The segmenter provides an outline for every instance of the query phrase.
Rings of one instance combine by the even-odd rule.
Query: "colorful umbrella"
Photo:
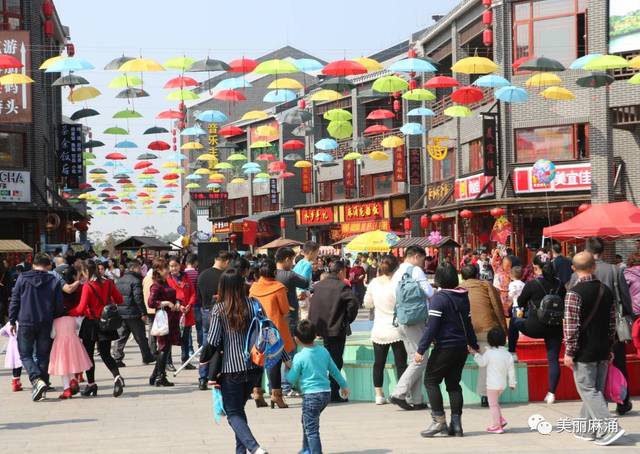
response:
[[[243,184],[247,182],[247,180],[243,178],[239,177],[236,177],[229,182],[232,184]]]
[[[140,161],[134,165],[134,169],[137,170],[141,170],[152,166],[152,163],[148,161]]]
[[[303,159],[303,158],[300,154],[296,153],[290,153],[286,155],[285,155],[283,159],[286,161],[297,161]]]
[[[145,135],[154,134],[158,134],[169,133],[169,132],[166,128],[154,126],[147,129],[142,133]]]
[[[496,99],[504,102],[511,103],[520,103],[528,101],[528,95],[527,91],[519,87],[511,86],[507,86],[496,90],[495,95]]]
[[[315,145],[316,148],[325,151],[338,149],[338,143],[333,139],[325,138],[316,142]]]
[[[640,70],[640,55],[631,59],[628,63],[630,68]]]
[[[348,79],[344,77],[334,77],[326,79],[319,84],[321,88],[340,92],[349,91],[355,88],[355,84]]]
[[[348,161],[352,160],[356,160],[361,159],[363,155],[361,153],[357,152],[350,152],[343,156],[343,160]]]
[[[257,110],[253,110],[253,111],[246,112],[240,119],[244,121],[249,120],[254,120],[263,119],[269,116],[266,112]]]
[[[640,85],[640,73],[635,75],[628,80],[628,83],[634,85]]]
[[[276,79],[268,85],[267,89],[277,89],[298,90],[305,88],[300,82],[294,79],[288,78],[279,78],[281,79]]]
[[[86,79],[80,76],[74,74],[70,74],[65,76],[60,77],[53,82],[51,86],[66,86],[73,87],[79,85],[88,85],[90,82]],[[2,56],[0,54],[0,59]]]
[[[397,76],[392,75],[381,77],[375,80],[372,86],[372,90],[383,93],[393,93],[403,91],[408,88],[408,82]]]
[[[275,161],[270,163],[269,162],[268,169],[270,172],[281,172],[286,171],[287,167],[286,163],[282,161]]]
[[[154,60],[141,58],[136,58],[123,63],[118,69],[118,71],[123,72],[142,72],[159,71],[163,71],[166,69]]]
[[[194,150],[203,149],[204,147],[201,143],[193,141],[185,143],[184,144],[180,146],[181,150]]]
[[[551,72],[555,72],[564,71],[565,69],[564,65],[558,61],[550,58],[544,57],[533,57],[525,61],[517,68],[522,71],[534,71]]]
[[[278,130],[276,127],[269,125],[261,125],[261,126],[256,127],[255,132],[257,136],[266,137],[270,137],[274,136],[278,134]]]
[[[93,109],[88,108],[84,108],[75,112],[70,116],[71,120],[76,121],[83,118],[100,115],[101,114],[97,111]]]
[[[580,78],[576,80],[577,85],[587,88],[598,88],[611,85],[615,80],[615,78],[605,72],[594,72],[589,75]]]
[[[536,74],[531,77],[525,82],[525,86],[532,88],[546,87],[560,84],[562,81],[560,77],[553,73],[549,72],[542,73]]]
[[[252,84],[245,79],[243,76],[235,78],[235,77],[228,78],[221,81],[214,87],[215,90],[232,89],[232,90],[236,89],[251,88]]]
[[[301,59],[297,59],[293,62],[296,67],[301,71],[308,72],[312,72],[322,70],[323,66],[320,62],[314,59],[308,58]]]
[[[226,71],[232,68],[228,64],[220,60],[212,59],[208,57],[206,59],[200,60],[193,63],[189,69],[189,72],[209,72]]]
[[[451,88],[459,86],[460,84],[455,78],[447,76],[435,76],[427,81],[423,86],[426,88],[436,89],[437,88]]]
[[[322,162],[330,162],[334,160],[334,158],[331,154],[323,152],[319,152],[321,153],[316,153],[313,157],[314,162],[315,161]]]
[[[431,91],[420,88],[419,88],[405,92],[402,96],[402,98],[411,101],[431,101],[436,99],[436,97]]]
[[[60,72],[75,71],[90,70],[95,68],[91,63],[84,59],[79,57],[68,57],[56,61],[46,68],[45,71],[47,73]]]
[[[544,98],[552,100],[571,100],[575,99],[575,96],[572,92],[565,88],[557,86],[546,88],[541,94]]]
[[[175,111],[170,109],[169,110],[163,111],[159,113],[156,117],[156,119],[181,119],[183,114],[179,111]]]
[[[129,119],[142,118],[143,116],[138,111],[126,109],[115,113],[112,118],[117,119]]]
[[[138,86],[142,86],[143,82],[141,78],[137,76],[133,75],[124,74],[119,76],[118,76],[111,80],[108,85],[108,88],[116,88],[120,89]]]
[[[221,90],[214,94],[213,98],[223,101],[234,101],[232,102],[243,101],[247,99],[241,92],[237,90],[233,90],[229,89],[230,90]]]
[[[314,165],[310,162],[305,160],[301,160],[294,163],[294,167],[299,168],[309,168],[313,166]]]
[[[323,68],[321,72],[326,75],[340,77],[344,77],[352,75],[364,74],[368,72],[365,66],[355,61],[351,60],[338,60],[332,62],[328,64]]]
[[[385,137],[381,142],[381,146],[385,148],[395,148],[404,145],[404,139],[400,137],[396,136],[388,136],[390,137]]]
[[[353,130],[352,125],[350,121],[331,121],[328,126],[327,130],[330,136],[336,139],[340,140],[352,136]]]
[[[233,153],[226,159],[229,161],[245,161],[247,160],[247,156],[241,153]]]
[[[103,132],[104,134],[117,135],[128,135],[129,133],[126,129],[119,127],[115,126],[117,127],[110,127],[104,130]]]
[[[182,71],[187,71],[192,66],[195,61],[193,59],[186,57],[176,57],[178,58],[173,58],[166,61],[163,66],[166,68],[175,69]]]
[[[356,237],[346,245],[346,249],[356,252],[378,252],[382,253],[387,252],[399,242],[399,238],[395,233],[378,230],[362,233]]]
[[[127,156],[121,153],[119,153],[113,152],[115,153],[110,153],[105,156],[105,159],[110,160],[123,160],[127,159]]]
[[[445,109],[444,114],[451,117],[455,117],[462,118],[471,116],[472,114],[471,110],[465,106],[455,105]]]
[[[426,131],[420,123],[405,123],[400,129],[401,132],[405,135],[418,135],[422,134]]]
[[[101,147],[105,145],[102,141],[97,140],[93,139],[95,140],[90,140],[84,143],[83,146],[85,148],[96,148]]]
[[[583,69],[584,65],[585,65],[589,62],[597,58],[602,56],[602,54],[587,54],[575,60],[569,67],[569,69],[573,69],[574,70],[579,69]]]
[[[82,87],[75,90],[70,93],[67,99],[72,102],[77,102],[84,101],[95,98],[101,94],[99,90],[94,87],[86,86],[87,87]],[[0,77],[0,81],[1,80],[8,76],[4,76]]]
[[[260,140],[252,143],[249,148],[252,149],[269,148],[272,146],[270,142],[262,140]]]
[[[275,161],[276,159],[275,155],[268,153],[263,153],[259,155],[256,158],[257,161]]]
[[[181,89],[177,89],[166,96],[167,101],[168,100],[178,101],[193,100],[199,99],[199,95],[194,92],[195,91]]]
[[[198,81],[190,77],[186,76],[179,76],[169,80],[164,84],[163,88],[167,89],[178,88],[191,87],[195,87],[199,85]]]
[[[234,125],[229,125],[222,128],[218,131],[218,134],[224,137],[230,137],[238,135],[245,133],[245,131],[239,127]]]
[[[478,102],[482,100],[484,95],[481,89],[473,87],[462,87],[457,89],[452,93],[451,98],[453,101],[462,104],[470,104]]]
[[[366,134],[380,134],[385,133],[390,131],[390,128],[384,125],[380,124],[374,124],[364,129],[363,133]]]
[[[477,80],[473,82],[473,85],[480,87],[499,88],[510,85],[509,81],[503,77],[493,74],[488,74],[478,78]]]
[[[40,65],[39,69],[44,70],[48,68],[55,63],[63,59],[68,58],[65,56],[59,55],[50,58],[46,60]],[[16,68],[20,68],[24,66],[20,61],[9,55],[4,54],[7,56],[5,57],[10,57],[15,60],[6,60]],[[10,68],[5,68],[8,69]]]
[[[280,122],[283,123],[293,125],[299,125],[308,121],[312,119],[312,114],[308,111],[301,109],[297,108],[293,108],[286,111],[280,115]]]
[[[331,101],[340,99],[344,97],[344,95],[334,90],[323,89],[312,93],[309,100],[319,102],[326,101]]]
[[[299,69],[292,63],[286,60],[278,59],[274,59],[260,62],[253,70],[254,73],[259,74],[268,74],[270,75],[287,74],[299,72]]]
[[[200,121],[210,123],[221,123],[227,121],[228,119],[227,115],[219,111],[215,110],[207,110],[199,113],[195,117]]]
[[[488,58],[484,57],[473,56],[464,58],[456,62],[450,69],[454,72],[468,74],[486,74],[495,72],[498,70],[498,66],[493,61]]]
[[[264,102],[277,103],[282,103],[286,102],[291,101],[297,98],[295,91],[280,89],[282,90],[275,90],[267,92],[263,99]]]
[[[629,62],[626,58],[616,55],[603,55],[593,59],[586,63],[582,68],[589,71],[605,71],[615,69],[620,69],[629,67]]]
[[[183,129],[180,133],[181,136],[192,136],[203,135],[207,134],[207,131],[206,131],[202,128],[196,125],[188,128]]]
[[[295,140],[289,140],[283,143],[283,147],[282,145],[283,150],[294,150],[305,149],[305,145],[303,141],[297,140],[293,139]]]
[[[382,151],[372,151],[374,152],[370,152],[367,156],[371,159],[377,161],[389,160],[389,155],[386,153]]]
[[[249,59],[243,57],[240,59],[232,60],[229,64],[229,69],[227,69],[228,72],[241,73],[247,73],[251,72],[256,68],[258,64],[255,60]]]
[[[395,114],[392,112],[388,110],[384,109],[377,109],[372,111],[367,115],[366,119],[371,120],[379,120],[395,118]]]
[[[170,149],[171,148],[170,144],[164,141],[157,140],[159,141],[154,141],[148,144],[147,148],[154,151],[165,151]]]
[[[391,65],[390,65],[388,69],[395,72],[420,73],[427,73],[431,72],[435,73],[437,69],[434,65],[427,61],[422,59],[416,58],[407,58],[395,62]]]
[[[133,57],[129,57],[122,55],[122,56],[114,59],[109,62],[104,68],[106,70],[116,70],[120,68],[123,64],[127,62],[136,59]]]
[[[116,98],[121,99],[132,99],[144,97],[150,97],[149,93],[144,90],[139,88],[132,87],[121,91],[116,96]]]
[[[138,155],[136,159],[139,160],[153,160],[158,159],[158,156],[152,153],[143,153],[139,155]]]
[[[324,113],[323,118],[330,121],[350,121],[352,118],[352,113],[344,109],[335,108],[329,110]]]
[[[419,108],[415,108],[406,113],[409,116],[433,116],[436,114],[430,109],[421,107]]]
[[[136,148],[138,147],[136,143],[133,142],[128,140],[126,140],[116,143],[115,148]]]

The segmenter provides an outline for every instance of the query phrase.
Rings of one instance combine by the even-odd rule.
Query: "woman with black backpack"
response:
[[[96,346],[102,360],[114,377],[113,396],[118,397],[123,393],[124,381],[120,374],[118,367],[110,352],[112,341],[118,339],[117,326],[121,324],[121,319],[116,319],[111,316],[117,316],[117,308],[114,313],[112,304],[122,304],[123,298],[113,281],[103,279],[98,271],[97,264],[89,260],[87,267],[89,281],[83,286],[79,304],[69,311],[69,316],[84,316],[79,335],[93,366],[87,371],[87,387],[80,393],[84,396],[97,396],[98,387],[95,381],[95,368],[94,353]]]
[[[520,332],[531,338],[544,339],[548,362],[548,392],[544,399],[547,404],[555,403],[555,393],[560,377],[560,372],[559,356],[563,338],[562,325],[563,302],[566,290],[560,279],[556,277],[552,262],[544,262],[540,256],[536,256],[533,260],[534,279],[526,283],[518,300],[518,306],[525,309],[526,318],[512,317],[509,326],[509,352],[515,355],[518,338]]]

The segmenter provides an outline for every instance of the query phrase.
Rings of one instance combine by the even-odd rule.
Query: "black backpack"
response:
[[[559,286],[554,290],[546,294],[546,290],[540,281],[536,280],[545,292],[545,294],[541,301],[537,310],[537,317],[540,323],[547,326],[552,327],[562,326],[564,315],[564,300],[558,294]]]
[[[90,284],[90,287],[103,306],[103,308],[98,321],[98,327],[101,332],[111,332],[116,331],[122,325],[122,318],[118,311],[117,305],[112,302],[110,298],[107,304],[105,306],[104,301],[98,292]],[[110,281],[107,281],[109,286],[114,284]]]

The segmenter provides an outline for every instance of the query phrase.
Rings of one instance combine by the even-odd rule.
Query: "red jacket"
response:
[[[187,308],[187,312],[185,312],[185,327],[194,326],[195,322],[194,307],[196,303],[196,289],[191,283],[187,275],[183,273],[181,273],[180,283],[172,276],[167,276],[167,284],[176,291],[176,298],[180,304]]]
[[[83,285],[79,304],[68,312],[70,316],[83,316],[91,320],[98,320],[105,305],[111,302],[118,305],[123,303],[123,297],[117,289],[112,280],[104,280],[101,285],[96,281],[91,281]],[[96,293],[101,297],[99,298]]]

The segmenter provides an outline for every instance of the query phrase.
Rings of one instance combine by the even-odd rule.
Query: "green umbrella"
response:
[[[299,69],[292,63],[286,60],[278,59],[274,59],[265,61],[257,65],[253,72],[257,74],[269,74],[274,75],[283,74],[287,74],[299,72]]]
[[[231,163],[223,162],[219,163],[214,166],[214,169],[219,170],[226,170],[233,169],[234,167]]]
[[[594,71],[604,71],[614,69],[618,69],[625,68],[629,66],[629,61],[623,57],[616,55],[603,55],[594,59],[593,59],[583,66],[583,70]]]
[[[108,88],[126,88],[138,86],[142,86],[143,82],[141,78],[134,75],[123,74],[116,77],[109,82]]]
[[[93,153],[89,152],[83,152],[82,156],[84,160],[91,159],[95,159],[96,157],[97,156]]]
[[[436,99],[435,95],[431,91],[421,88],[408,91],[402,95],[402,98],[411,101],[431,101]]]
[[[231,154],[227,159],[229,161],[246,161],[247,159],[247,158],[244,154],[238,153],[233,153],[235,154]]]
[[[331,109],[324,113],[323,118],[330,121],[350,121],[352,118],[352,114],[348,111],[344,109]]]
[[[408,87],[408,82],[397,76],[392,75],[381,77],[374,81],[372,88],[375,91],[383,93],[393,93],[406,90]]]
[[[138,112],[134,110],[130,110],[126,109],[113,114],[113,118],[118,119],[126,119],[141,118],[144,116]]]
[[[195,61],[194,59],[187,57],[180,57],[176,58],[173,58],[165,62],[163,66],[166,68],[175,69],[182,71],[188,71],[191,67]]]
[[[353,130],[352,125],[350,121],[331,121],[328,126],[327,130],[332,137],[339,140],[347,138],[352,136]]]
[[[458,117],[462,118],[471,116],[472,114],[471,110],[465,106],[455,105],[445,109],[444,114],[451,117]]]
[[[189,90],[178,89],[170,93],[166,98],[168,100],[180,101],[189,100],[195,100],[200,97],[194,92]]]
[[[104,130],[103,132],[104,134],[117,135],[127,135],[130,133],[125,129],[120,127],[114,126],[116,127],[110,127]]]

